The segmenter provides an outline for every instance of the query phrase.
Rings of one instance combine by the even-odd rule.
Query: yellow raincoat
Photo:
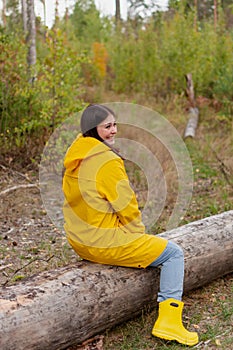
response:
[[[105,144],[94,138],[79,135],[68,150],[64,160],[65,172],[63,180],[63,188],[65,199],[63,210],[65,221],[64,227],[66,232],[68,241],[80,257],[87,260],[104,264],[132,267],[145,268],[161,254],[167,245],[167,240],[153,235],[146,234],[144,225],[141,221],[141,216],[135,194],[130,185],[122,159]]]

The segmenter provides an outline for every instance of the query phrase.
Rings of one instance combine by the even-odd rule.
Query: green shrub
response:
[[[111,86],[117,92],[141,92],[147,94],[154,94],[159,96],[163,96],[182,93],[185,88],[185,81],[184,76],[188,73],[192,73],[196,94],[216,99],[223,102],[230,112],[232,108],[232,73],[233,51],[233,37],[224,30],[224,21],[220,22],[218,30],[215,30],[213,23],[209,20],[204,22],[196,29],[194,26],[194,15],[191,11],[188,15],[177,12],[171,17],[160,18],[160,22],[155,25],[152,19],[147,25],[136,30],[127,23],[125,23],[121,30],[114,34],[108,44],[108,51],[111,52],[109,62],[112,82]]]
[[[15,145],[18,147],[24,146],[30,136],[35,134],[39,135],[45,132],[50,132],[65,119],[73,113],[79,111],[84,105],[81,98],[82,91],[81,82],[81,63],[84,59],[82,54],[72,49],[72,45],[65,43],[65,38],[63,33],[58,30],[49,32],[44,45],[46,48],[47,54],[41,57],[39,51],[36,70],[37,74],[33,84],[29,83],[27,79],[27,68],[26,57],[27,49],[26,44],[15,35],[7,36],[1,33],[0,44],[1,42],[2,72],[0,97],[1,115],[1,138],[6,146]]]

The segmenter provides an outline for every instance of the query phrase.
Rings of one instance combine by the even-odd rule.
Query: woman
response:
[[[65,172],[63,180],[63,189],[65,196],[64,210],[65,226],[68,241],[80,257],[93,262],[105,264],[139,268],[154,267],[161,266],[160,289],[158,294],[159,310],[159,315],[152,331],[153,335],[164,339],[173,340],[190,346],[198,343],[198,335],[194,332],[187,332],[182,323],[182,313],[183,305],[182,301],[184,269],[184,260],[183,253],[180,247],[174,243],[157,236],[146,234],[134,192],[130,186],[122,158],[113,148],[115,136],[117,132],[116,118],[114,112],[105,106],[96,104],[87,106],[81,117],[81,133],[68,150],[64,160]]]

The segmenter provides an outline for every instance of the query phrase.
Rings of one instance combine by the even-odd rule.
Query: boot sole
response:
[[[178,342],[182,344],[192,346],[197,344],[198,342],[198,337],[195,339],[187,341],[189,340],[187,340],[174,335],[169,334],[160,332],[158,331],[154,331],[153,330],[152,335],[166,340],[173,340]]]

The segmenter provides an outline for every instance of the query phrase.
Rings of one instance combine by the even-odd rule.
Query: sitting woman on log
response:
[[[64,160],[65,172],[63,180],[63,189],[65,197],[64,209],[65,229],[69,243],[81,258],[97,263],[127,267],[141,268],[161,266],[160,289],[158,294],[159,314],[152,331],[152,335],[169,340],[175,340],[183,344],[191,346],[199,342],[197,332],[190,332],[185,329],[182,323],[182,314],[183,304],[182,300],[184,272],[184,258],[182,249],[176,244],[155,235],[146,234],[135,195],[129,183],[122,158],[114,148],[114,138],[117,132],[116,118],[114,112],[105,106],[96,104],[87,106],[81,117],[81,133],[68,150]]]

